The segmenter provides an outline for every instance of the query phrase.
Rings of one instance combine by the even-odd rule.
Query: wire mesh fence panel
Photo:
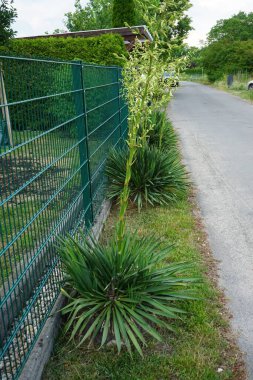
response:
[[[103,67],[97,66],[83,65],[83,77],[85,93],[86,120],[88,139],[88,146],[90,159],[91,189],[93,204],[93,217],[95,217],[100,207],[102,201],[105,195],[105,188],[106,186],[104,174],[104,167],[109,149],[117,144],[120,138],[119,95],[118,69],[114,67]]]
[[[68,233],[74,234],[80,227],[89,229],[99,211],[106,194],[106,184],[104,169],[109,149],[122,141],[127,131],[127,108],[121,95],[121,70],[117,67],[107,67],[84,64],[80,62],[65,62],[0,56],[0,262],[0,370],[2,379],[14,379],[18,377],[58,296],[63,277],[55,247],[58,235]]]

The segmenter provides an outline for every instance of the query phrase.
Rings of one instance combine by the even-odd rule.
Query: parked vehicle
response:
[[[249,82],[248,85],[248,90],[253,90],[253,80]]]
[[[172,73],[164,72],[164,81],[166,82],[171,81],[171,86],[174,87],[178,87],[179,85],[179,81],[178,77],[175,72],[174,74],[172,71]]]

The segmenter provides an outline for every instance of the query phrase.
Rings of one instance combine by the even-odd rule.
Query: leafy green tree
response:
[[[190,46],[186,44],[182,47],[182,54],[187,55],[188,59],[187,69],[190,70],[196,70],[194,69],[201,71],[203,63],[202,60],[202,49],[197,47]]]
[[[247,13],[243,12],[239,12],[239,13],[228,19],[223,19],[219,20],[216,24],[210,31],[207,39],[209,44],[220,41],[245,41],[253,38],[253,12],[247,14]]]
[[[198,66],[202,66],[208,77],[209,81],[213,82],[221,79],[224,75],[236,73],[239,71],[246,70],[253,73],[253,12],[250,13],[240,12],[230,18],[219,20],[213,28],[209,32],[207,40],[207,45],[202,49],[198,55]]]
[[[125,22],[126,23],[131,26],[134,26],[136,23],[136,8],[135,1],[133,0],[127,0],[129,1],[123,0],[114,0],[113,5],[113,13],[112,17],[113,23],[113,27],[120,27],[125,26]]]
[[[65,24],[69,31],[74,32],[74,31],[87,30],[108,28],[112,28],[112,14],[113,0],[90,0],[86,6],[82,7],[80,0],[75,0],[75,8],[74,12],[69,12],[65,14]]]
[[[14,36],[16,32],[14,32],[11,26],[17,15],[16,9],[13,6],[13,0],[0,0],[0,44],[3,44],[7,42],[10,38],[14,37]]]
[[[253,40],[243,41],[236,41],[232,43],[228,41],[223,41],[223,40],[211,44],[205,48],[202,52],[202,60],[204,69],[208,76],[209,81],[213,82],[222,78],[226,74],[236,73],[239,71],[246,71],[253,72]]]

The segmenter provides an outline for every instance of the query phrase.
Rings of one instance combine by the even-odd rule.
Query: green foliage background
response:
[[[112,28],[112,14],[113,0],[91,0],[83,7],[80,0],[76,0],[74,6],[75,10],[73,12],[69,12],[65,14],[65,24],[69,31],[90,30],[97,29]]]

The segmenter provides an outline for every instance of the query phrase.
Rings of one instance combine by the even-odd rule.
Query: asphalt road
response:
[[[168,109],[168,113],[181,137],[183,154],[184,158],[197,189],[199,203],[204,221],[209,237],[209,241],[215,258],[219,260],[220,284],[225,290],[233,317],[232,324],[237,334],[240,347],[246,354],[246,359],[248,367],[249,379],[253,379],[253,106],[246,102],[236,97],[212,88],[194,83],[184,82],[178,90]]]

